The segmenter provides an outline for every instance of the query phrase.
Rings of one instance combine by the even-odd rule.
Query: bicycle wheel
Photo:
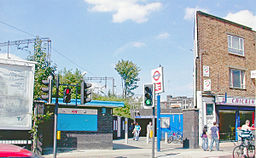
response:
[[[173,136],[170,136],[167,141],[168,143],[172,143],[174,139]]]
[[[178,142],[182,144],[183,143],[183,139],[181,135],[178,135],[177,138]]]
[[[249,158],[255,158],[255,146],[254,145],[250,145],[248,149],[248,154],[247,154]]]
[[[241,146],[236,146],[233,150],[233,158],[240,158],[244,155],[243,154],[244,147],[240,145]]]

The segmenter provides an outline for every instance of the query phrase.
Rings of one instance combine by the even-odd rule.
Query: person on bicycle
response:
[[[216,150],[219,151],[219,130],[217,126],[217,123],[215,122],[213,122],[213,128],[212,126],[210,130],[211,134],[210,133],[211,138],[210,151],[212,151],[213,145],[214,141],[215,142]]]
[[[244,125],[242,125],[241,130],[241,137],[243,142],[245,146],[248,146],[249,145],[249,141],[250,141],[252,137],[252,132],[250,131],[254,129],[251,127],[250,126],[250,121],[248,120],[246,120]],[[245,148],[244,149],[244,156],[246,156],[247,150],[249,149]]]
[[[205,152],[208,148],[208,136],[207,129],[207,125],[205,125],[203,129],[201,137],[203,142],[202,143],[202,147]]]

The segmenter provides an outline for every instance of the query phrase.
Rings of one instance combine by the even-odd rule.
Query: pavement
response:
[[[113,141],[113,150],[75,150],[61,153],[57,153],[57,158],[152,158],[152,146],[151,142],[147,145],[145,137],[141,137],[139,141],[135,141],[131,139],[128,140],[128,144],[126,144],[124,139],[116,140]],[[201,148],[197,149],[186,149],[182,148],[183,144],[171,144],[173,143],[168,144],[161,140],[161,148],[160,152],[156,152],[156,141],[155,144],[155,157],[158,158],[171,158],[169,157],[176,158],[232,158],[232,151],[235,145],[233,142],[224,142],[220,143],[220,151],[203,151]],[[51,154],[47,155],[43,155],[44,158],[51,158],[54,156]]]

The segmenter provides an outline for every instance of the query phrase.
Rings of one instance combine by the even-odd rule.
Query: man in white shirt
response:
[[[153,128],[152,127],[152,122],[149,122],[148,126],[147,124],[147,145],[149,142],[150,137],[151,139],[150,135],[150,131],[151,132]]]

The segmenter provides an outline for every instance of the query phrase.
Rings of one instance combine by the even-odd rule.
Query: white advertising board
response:
[[[163,117],[159,118],[161,119],[161,128],[169,128],[170,126],[170,117]]]
[[[204,81],[204,91],[211,91],[211,79],[207,79],[205,80]]]
[[[204,65],[203,68],[203,76],[205,77],[209,77],[210,73],[209,66]]]
[[[256,76],[256,70],[252,70],[254,71],[251,71],[251,78],[254,78],[255,80]]]
[[[157,68],[152,70],[152,75],[151,73],[152,79],[152,83],[154,84],[155,88],[155,93],[160,93],[164,92],[164,88],[163,75],[163,67],[159,67]]]
[[[0,129],[21,130],[31,130],[32,120],[33,94],[34,80],[34,76],[35,66],[34,62],[25,61],[21,60],[15,60],[0,58],[0,116]]]

